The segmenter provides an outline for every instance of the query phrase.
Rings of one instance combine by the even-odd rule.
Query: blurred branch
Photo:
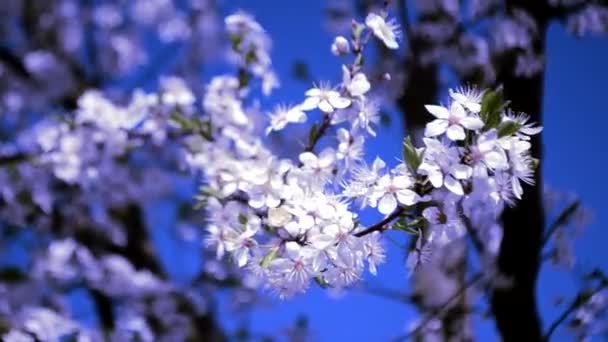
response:
[[[576,310],[581,307],[586,303],[596,294],[608,287],[608,281],[604,279],[596,288],[589,292],[585,293],[580,293],[572,300],[568,306],[552,323],[547,331],[544,335],[542,341],[549,341],[551,336],[554,332],[567,318],[570,315]]]
[[[551,224],[547,230],[543,238],[542,245],[545,246],[549,241],[551,237],[559,228],[567,223],[577,211],[580,208],[581,204],[580,200],[576,200],[563,210],[556,220]]]
[[[7,47],[0,46],[0,61],[4,62],[13,71],[20,77],[26,80],[33,80],[32,76],[23,63],[19,57],[11,52]]]
[[[354,236],[361,237],[376,231],[381,231],[387,229],[386,226],[405,212],[406,208],[404,207],[399,207],[389,215],[379,222],[370,226],[366,229],[362,231],[355,233]]]
[[[0,156],[0,166],[17,163],[24,161],[27,161],[30,157],[31,159],[31,155],[23,153],[17,153],[9,155],[4,155]]]
[[[398,341],[407,340],[414,338],[430,321],[438,316],[443,312],[456,300],[465,294],[468,289],[470,288],[482,279],[482,273],[475,273],[470,280],[463,284],[463,286],[457,291],[447,300],[439,306],[431,310],[429,314],[414,329],[407,334],[401,337],[397,337],[394,341]]]

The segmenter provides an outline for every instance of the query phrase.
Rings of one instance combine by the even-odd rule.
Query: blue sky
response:
[[[545,128],[544,132],[545,150],[544,170],[546,183],[565,192],[579,196],[585,205],[593,211],[594,219],[585,234],[577,243],[578,261],[583,265],[597,265],[608,270],[608,251],[603,245],[608,239],[608,233],[602,224],[608,220],[604,192],[608,191],[604,176],[604,167],[608,166],[603,139],[608,121],[605,108],[608,85],[608,39],[592,38],[577,39],[568,34],[560,25],[554,24],[549,32],[544,105]],[[327,292],[314,287],[307,294],[287,301],[276,301],[256,311],[249,321],[254,330],[270,332],[289,325],[301,314],[306,315],[321,341],[381,341],[403,333],[409,321],[415,318],[415,311],[405,304],[359,292],[348,293],[338,299]],[[332,38],[323,27],[323,1],[231,1],[232,8],[246,10],[253,14],[273,38],[273,62],[282,78],[283,87],[272,97],[283,102],[299,102],[307,86],[288,77],[293,60],[300,59],[308,62],[312,75],[335,80],[339,77],[339,62],[328,52]],[[545,325],[559,313],[551,304],[556,295],[571,295],[576,283],[570,274],[552,271],[550,265],[542,272],[539,287],[539,300]],[[378,277],[366,280],[371,284],[398,289],[408,289],[402,254],[393,243],[389,243],[389,261],[380,268]],[[369,143],[370,153],[391,161],[400,154],[400,144],[403,134],[397,118],[390,127],[381,128],[378,139]],[[483,340],[494,339],[492,321],[481,325],[477,332]],[[222,321],[228,325],[235,325],[241,319],[225,312]]]

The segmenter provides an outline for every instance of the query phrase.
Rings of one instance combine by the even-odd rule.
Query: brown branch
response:
[[[555,319],[543,337],[542,341],[549,341],[551,336],[554,332],[567,318],[571,314],[577,309],[581,307],[590,300],[592,296],[598,293],[604,289],[608,287],[608,281],[602,281],[595,289],[588,293],[581,293],[575,298],[571,302],[565,310]]]
[[[6,165],[9,164],[17,163],[28,160],[32,156],[24,153],[14,153],[16,154],[6,155],[0,156],[0,166]]]
[[[416,328],[411,331],[406,335],[395,339],[395,341],[408,340],[412,338],[424,328],[431,320],[439,315],[450,306],[453,301],[461,297],[468,289],[474,285],[480,280],[482,279],[482,274],[481,272],[474,275],[456,292],[442,304],[431,311],[420,324],[417,325]]]
[[[543,238],[542,245],[545,246],[548,242],[551,237],[559,227],[567,223],[571,218],[575,214],[579,208],[581,204],[580,200],[576,200],[567,207],[562,212],[554,222],[549,227],[546,232]]]
[[[382,220],[377,223],[370,226],[364,230],[356,233],[355,232],[354,236],[361,237],[376,231],[381,231],[385,230],[387,225],[404,213],[406,209],[405,207],[399,207],[388,216],[387,216]]]

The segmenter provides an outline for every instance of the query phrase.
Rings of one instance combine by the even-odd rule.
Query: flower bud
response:
[[[331,49],[332,53],[337,56],[341,56],[346,54],[350,52],[350,48],[348,40],[342,36],[337,36],[334,40],[333,45],[332,43]]]

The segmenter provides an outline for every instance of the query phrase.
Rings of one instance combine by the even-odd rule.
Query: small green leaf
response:
[[[407,233],[414,235],[419,235],[419,229],[422,224],[423,224],[424,220],[422,219],[416,219],[406,223],[405,218],[400,218],[398,221],[393,224],[393,229],[401,230]]]
[[[529,164],[530,168],[534,171],[537,170],[540,164],[540,163],[539,159],[535,158],[531,158],[530,165]]]
[[[309,134],[308,141],[308,145],[311,146],[316,141],[318,133],[318,126],[315,122],[311,128]]]
[[[499,138],[507,136],[510,136],[518,132],[521,127],[522,126],[518,123],[514,121],[507,121],[500,125],[498,129],[498,133],[497,133]]]
[[[404,139],[403,146],[403,158],[411,173],[416,174],[419,167],[422,161],[422,156],[418,152],[412,143],[409,136]]]
[[[232,49],[238,52],[239,51],[239,47],[242,41],[242,37],[239,35],[231,35],[229,38],[231,43]]]
[[[260,266],[263,268],[268,268],[274,259],[276,259],[278,252],[278,248],[273,248],[268,254],[264,256],[264,257],[260,263]]]
[[[314,279],[317,284],[322,288],[329,288],[330,286],[329,284],[322,275],[319,275],[314,278]]]
[[[497,128],[500,123],[500,115],[503,110],[506,106],[503,97],[503,91],[501,87],[500,87],[495,90],[490,90],[485,92],[482,99],[480,115],[481,119],[485,123],[484,130],[488,130],[493,128]]]
[[[248,86],[249,83],[251,79],[251,75],[248,71],[244,69],[240,69],[238,73],[239,84],[239,88],[242,89]]]
[[[247,65],[251,64],[257,61],[257,56],[255,52],[255,49],[250,49],[245,56],[245,61]]]
[[[248,221],[248,217],[244,214],[242,214],[242,213],[238,215],[238,220],[241,225],[246,225]]]

